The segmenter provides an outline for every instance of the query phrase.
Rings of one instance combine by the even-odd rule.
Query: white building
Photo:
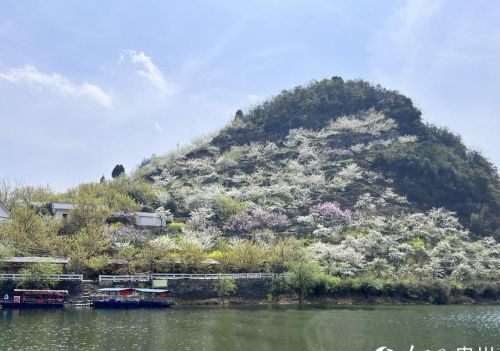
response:
[[[155,213],[139,212],[135,212],[135,225],[144,227],[149,226],[158,227],[162,225],[161,220],[157,214]]]
[[[11,218],[11,215],[7,208],[0,203],[0,220],[7,220]]]
[[[52,212],[55,219],[59,219],[62,220],[68,218],[70,211],[74,208],[73,204],[69,203],[52,203]]]
[[[161,220],[158,215],[159,214],[154,213],[140,212],[135,212],[134,215],[135,224],[140,227],[158,227],[162,225]],[[63,220],[68,218],[71,210],[74,208],[74,205],[70,203],[61,203],[52,203],[52,214],[55,219]]]

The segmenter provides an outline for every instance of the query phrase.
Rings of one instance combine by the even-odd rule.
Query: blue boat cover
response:
[[[119,292],[123,291],[132,290],[139,292],[148,293],[163,293],[170,292],[170,290],[164,289],[159,289],[139,288],[101,288],[103,289],[99,289],[99,291],[104,292]]]
[[[158,289],[140,288],[135,288],[134,290],[139,292],[148,293],[165,293],[170,291],[171,290],[163,289]]]

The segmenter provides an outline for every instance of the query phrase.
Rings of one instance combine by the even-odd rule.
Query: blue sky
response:
[[[247,108],[285,89],[317,79],[339,75],[347,79],[361,78],[400,91],[409,96],[422,111],[425,120],[461,134],[467,145],[483,152],[495,165],[500,165],[500,94],[500,3],[496,1],[421,0],[397,1],[156,1],[0,1],[0,177],[31,184],[49,184],[58,191],[86,180],[95,182],[104,174],[108,177],[115,164],[122,163],[128,171],[153,153],[160,154],[225,125],[239,108]]]

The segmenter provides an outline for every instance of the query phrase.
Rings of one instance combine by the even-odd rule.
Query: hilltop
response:
[[[187,215],[209,196],[224,195],[246,202],[252,206],[262,206],[283,211],[293,218],[305,215],[311,205],[323,201],[334,201],[351,210],[361,195],[383,198],[385,213],[398,212],[403,209],[412,212],[443,208],[456,213],[461,223],[476,236],[500,236],[500,184],[496,168],[478,152],[466,148],[458,136],[445,129],[426,124],[422,120],[420,111],[414,107],[411,100],[397,92],[374,86],[364,81],[345,81],[338,76],[284,91],[245,114],[239,109],[232,121],[216,135],[199,141],[172,153],[145,161],[133,176],[161,186],[168,201],[161,203],[175,213]]]

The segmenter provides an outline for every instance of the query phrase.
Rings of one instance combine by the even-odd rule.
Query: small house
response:
[[[11,215],[7,208],[0,203],[0,220],[9,220],[11,217]]]
[[[57,203],[52,203],[52,213],[55,219],[63,220],[68,218],[70,211],[73,209],[74,205],[70,203],[61,203],[55,202]]]
[[[158,227],[162,225],[161,219],[160,218],[156,213],[140,212],[135,212],[135,224],[140,227]]]

